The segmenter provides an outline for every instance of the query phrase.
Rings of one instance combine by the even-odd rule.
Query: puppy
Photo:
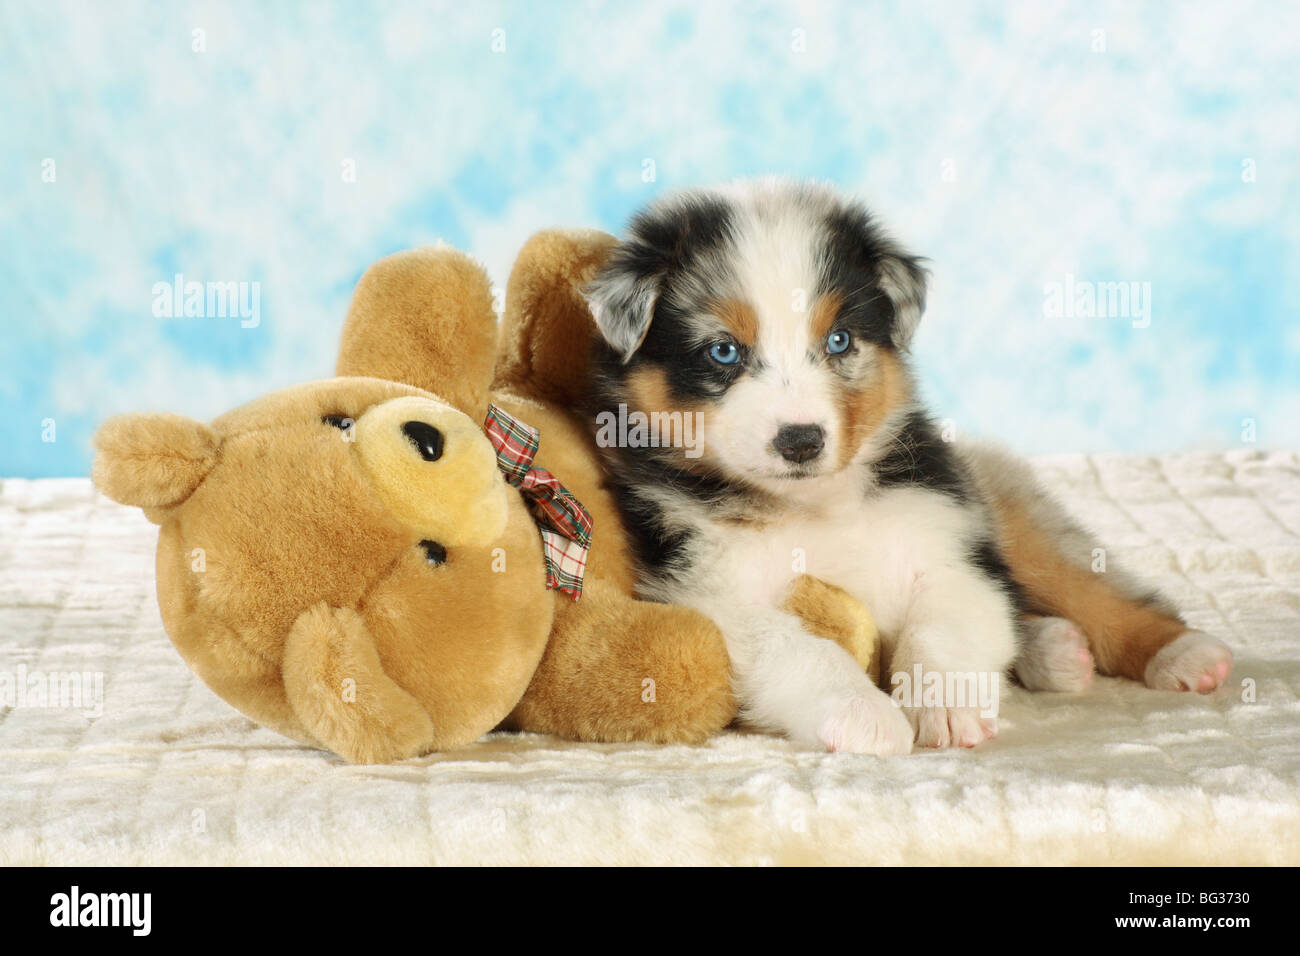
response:
[[[744,721],[803,744],[873,754],[906,753],[913,747],[973,746],[996,733],[995,716],[960,693],[964,681],[989,678],[995,691],[1014,663],[1019,681],[1033,689],[1081,690],[1095,669],[1169,690],[1211,691],[1227,678],[1232,655],[1223,642],[1188,628],[1169,605],[1113,566],[1093,572],[1094,542],[1038,487],[1028,468],[1000,450],[948,442],[917,400],[907,352],[925,303],[926,273],[920,261],[888,237],[864,208],[818,185],[765,181],[672,196],[641,212],[585,294],[603,339],[593,359],[596,434],[633,534],[643,596],[694,607],[712,617],[725,634]],[[837,644],[813,636],[779,607],[796,575],[804,571],[848,590],[870,609],[879,626],[897,706]],[[914,679],[936,693],[900,693]]]

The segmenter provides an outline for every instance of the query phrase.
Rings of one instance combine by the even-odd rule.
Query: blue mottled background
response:
[[[4,402],[0,476],[86,474],[91,431],[106,414],[150,407],[209,417],[272,387],[328,374],[350,289],[369,261],[397,249],[442,238],[479,256],[502,284],[517,248],[534,229],[554,225],[619,227],[632,210],[662,190],[765,172],[829,179],[868,198],[902,239],[933,260],[932,302],[916,344],[926,395],[963,433],[999,434],[1028,452],[1238,446],[1249,418],[1261,445],[1300,446],[1300,217],[1299,4],[953,3],[938,4],[454,3],[161,4],[6,2],[0,5],[0,389]],[[193,280],[260,282],[261,324],[247,330],[234,318],[157,319],[151,289],[179,272]],[[1045,286],[1070,274],[1078,280],[1150,282],[1151,325],[1139,329],[1127,318],[1059,318],[1044,314]]]

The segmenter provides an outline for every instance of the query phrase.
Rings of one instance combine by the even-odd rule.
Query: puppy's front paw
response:
[[[1146,686],[1155,689],[1180,691],[1193,690],[1202,693],[1209,693],[1225,682],[1231,670],[1233,656],[1231,650],[1222,642],[1201,631],[1187,631],[1155,654],[1147,665],[1144,675]]]
[[[1074,693],[1082,691],[1090,685],[1094,674],[1094,661],[1088,649],[1086,640],[1078,628],[1068,619],[1047,617],[1034,620],[1027,625],[1026,641],[1015,663],[1015,671],[1022,684],[1029,690]]]
[[[873,695],[853,697],[830,706],[817,736],[828,750],[878,755],[908,754],[912,749],[913,731],[907,719],[886,695],[878,691]]]
[[[978,707],[936,707],[906,708],[907,716],[915,727],[915,739],[918,747],[945,748],[952,746],[971,748],[997,735],[996,717],[982,717]]]

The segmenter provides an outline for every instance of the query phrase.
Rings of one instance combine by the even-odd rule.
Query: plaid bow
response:
[[[522,491],[539,526],[547,573],[547,586],[569,594],[576,599],[580,596],[593,527],[592,517],[582,505],[548,470],[531,466],[539,445],[539,431],[516,418],[497,406],[489,404],[484,430],[497,452],[498,465],[508,483]]]

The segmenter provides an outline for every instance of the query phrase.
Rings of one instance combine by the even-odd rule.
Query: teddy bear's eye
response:
[[[419,545],[424,549],[426,559],[430,565],[435,566],[443,564],[446,559],[446,550],[443,546],[436,542],[431,540],[422,540]]]
[[[340,415],[326,415],[321,418],[322,422],[331,426],[345,431],[352,427],[355,422],[351,417]]]

